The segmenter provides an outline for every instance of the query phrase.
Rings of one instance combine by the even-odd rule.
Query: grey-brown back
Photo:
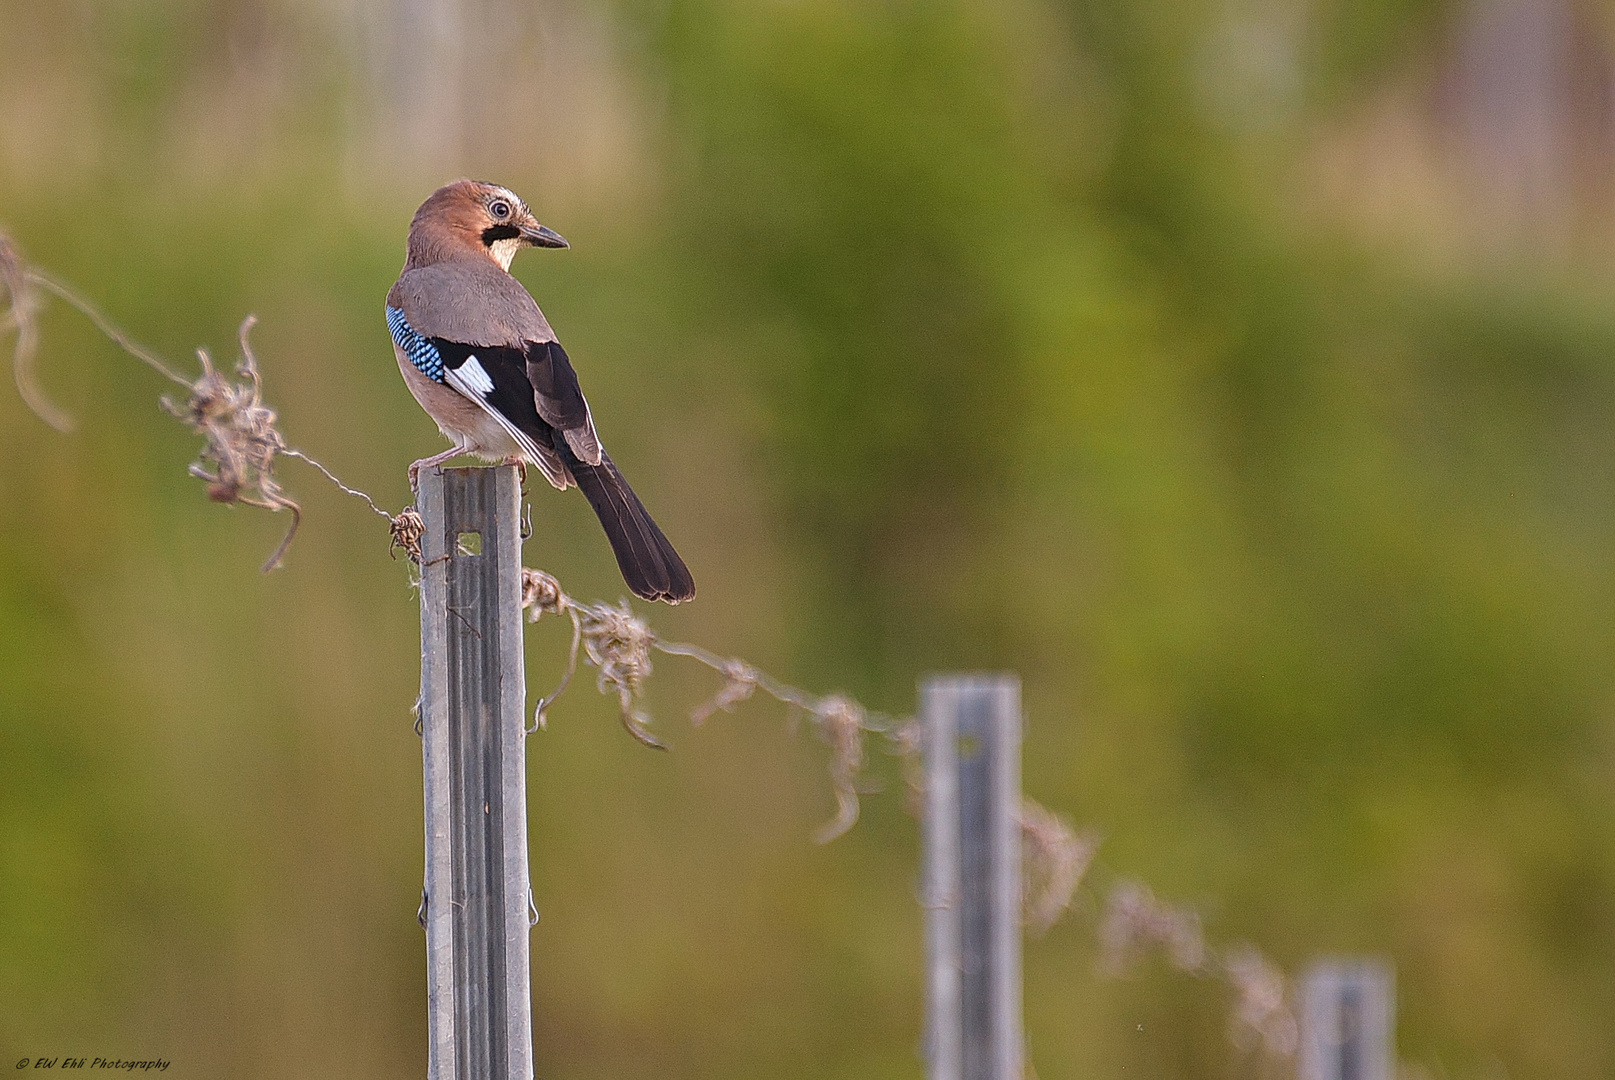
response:
[[[537,305],[521,283],[487,259],[476,256],[406,270],[388,293],[387,305],[401,309],[409,323],[419,334],[470,345],[519,346],[527,342],[555,341],[555,334]]]

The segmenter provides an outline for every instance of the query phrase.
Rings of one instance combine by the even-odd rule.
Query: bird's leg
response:
[[[419,493],[418,480],[419,473],[422,468],[434,467],[455,457],[469,452],[469,448],[463,444],[458,444],[445,451],[428,458],[417,460],[409,466],[408,473],[412,494],[418,498]]]

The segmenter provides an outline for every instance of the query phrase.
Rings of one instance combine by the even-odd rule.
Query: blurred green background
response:
[[[651,613],[658,629],[896,714],[913,709],[915,677],[933,669],[1013,668],[1026,684],[1026,791],[1106,836],[1094,882],[1132,874],[1200,910],[1215,941],[1250,940],[1293,972],[1328,952],[1383,954],[1397,964],[1402,1075],[1425,1079],[1615,1076],[1615,97],[1615,4],[1556,0],[0,0],[0,220],[26,251],[175,362],[201,344],[231,358],[235,324],[250,310],[268,394],[291,441],[395,509],[407,500],[405,464],[443,445],[398,378],[380,313],[413,208],[437,183],[466,174],[507,183],[574,246],[516,262],[576,361],[606,442],[697,574],[699,601]],[[177,1077],[384,1077],[425,1073],[420,754],[409,711],[419,678],[416,598],[377,518],[294,461],[281,476],[308,516],[284,572],[258,574],[285,518],[210,504],[185,471],[195,440],[155,407],[164,386],[59,303],[43,319],[42,383],[80,425],[64,438],[0,388],[0,1046],[8,1056],[163,1055]],[[645,752],[581,680],[530,744],[535,1032],[539,1077],[917,1077],[922,998],[916,838],[889,758],[855,831],[823,849],[807,837],[833,810],[823,746],[760,702],[692,731],[680,718],[717,680],[665,657],[650,692],[671,755]],[[1228,990],[1152,963],[1120,981],[1095,972],[1096,885],[1026,957],[1029,1055],[1039,1077],[1241,1077],[1260,1071],[1227,1040]],[[620,596],[616,567],[581,497],[538,491],[527,557],[584,599]],[[529,688],[558,675],[567,634],[547,619],[529,632]]]

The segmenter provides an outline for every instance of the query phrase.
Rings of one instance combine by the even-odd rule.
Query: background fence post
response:
[[[1394,973],[1387,963],[1370,959],[1333,959],[1313,963],[1301,981],[1301,1055],[1299,1072],[1301,1080],[1392,1080],[1395,1066]]]
[[[1022,1028],[1020,774],[1021,716],[1019,679],[1009,674],[927,677],[920,686],[925,782],[925,814],[923,824],[928,996],[925,1048],[929,1080],[1022,1080],[1024,1052]]]
[[[423,911],[428,939],[429,1080],[529,1080],[533,1078],[529,958],[530,904],[525,807],[524,684],[521,616],[519,490],[514,467],[424,470],[420,477],[420,508],[423,518],[421,723],[424,747],[426,878]]]

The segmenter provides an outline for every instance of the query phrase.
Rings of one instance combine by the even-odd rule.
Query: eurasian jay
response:
[[[410,227],[404,271],[388,293],[386,315],[400,369],[413,396],[455,445],[445,452],[413,462],[409,471],[412,490],[417,488],[419,471],[461,454],[536,466],[555,488],[580,487],[605,529],[626,584],[641,598],[677,603],[695,596],[691,573],[602,447],[570,361],[536,302],[507,269],[520,246],[568,248],[564,238],[536,221],[522,200],[504,187],[462,179],[438,189],[418,209]]]

